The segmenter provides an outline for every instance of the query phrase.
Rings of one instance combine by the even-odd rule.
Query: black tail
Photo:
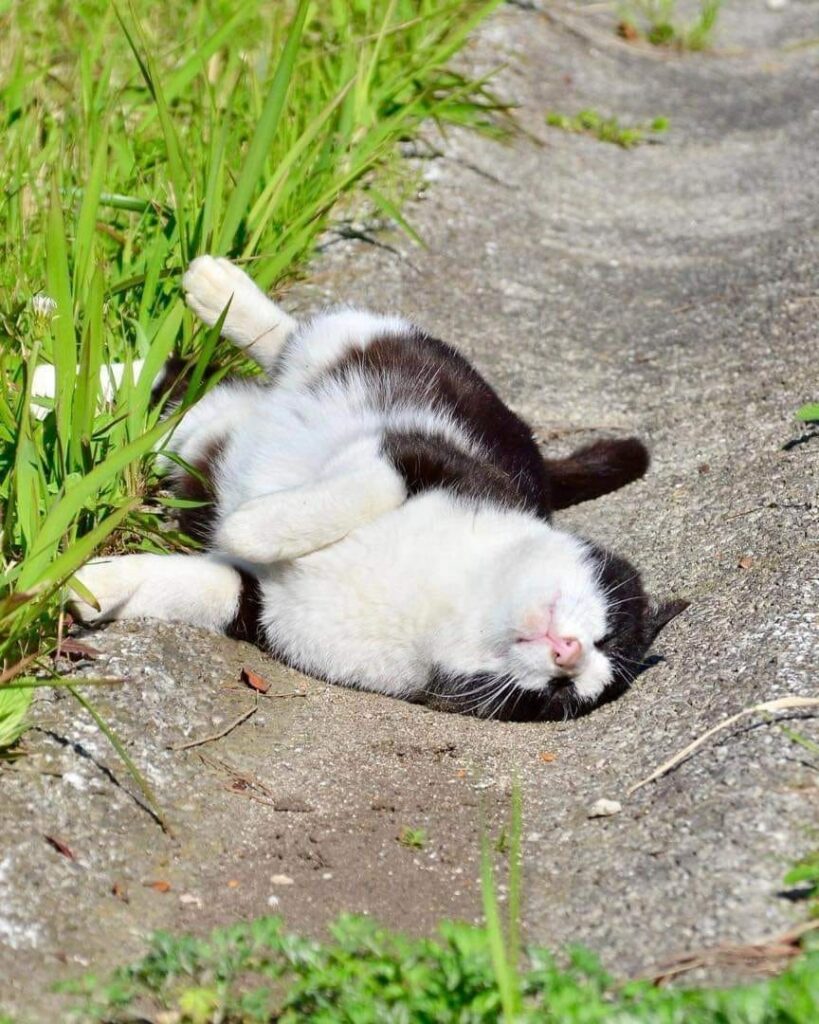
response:
[[[596,498],[625,486],[643,476],[649,465],[649,454],[644,444],[636,437],[620,440],[602,440],[580,449],[563,459],[544,459],[549,479],[552,509],[557,510]]]

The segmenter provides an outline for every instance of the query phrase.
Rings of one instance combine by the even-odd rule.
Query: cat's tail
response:
[[[625,486],[643,476],[649,465],[650,457],[645,445],[637,438],[601,440],[579,449],[564,459],[545,459],[551,494],[551,507],[557,510],[599,497]]]

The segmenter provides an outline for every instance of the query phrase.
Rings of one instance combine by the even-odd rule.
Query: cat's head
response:
[[[639,573],[628,561],[596,545],[551,528],[545,535],[523,541],[495,565],[474,597],[472,618],[463,643],[453,645],[437,667],[432,688],[448,708],[482,716],[521,719],[566,719],[582,714],[623,694],[635,677],[652,642],[663,627],[689,605],[685,600],[652,603],[645,593]]]

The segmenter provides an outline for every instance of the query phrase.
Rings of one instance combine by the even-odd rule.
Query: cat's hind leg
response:
[[[56,391],[56,370],[53,365],[44,363],[36,367],[33,375],[31,391],[31,412],[36,419],[44,419],[50,410],[48,404],[40,404],[37,399],[54,399]],[[102,366],[99,371],[100,398],[104,402],[113,402],[125,376],[128,364],[119,362]],[[134,384],[138,382],[144,366],[145,360],[134,360],[131,364],[132,379]]]
[[[92,624],[115,620],[146,617],[167,621],[183,622],[217,631],[226,631],[237,616],[241,602],[243,583],[241,574],[224,560],[209,554],[195,555],[139,553],[95,560],[85,565],[77,574],[77,579],[96,599],[99,609],[76,595],[68,602],[72,611],[83,623]]]
[[[228,311],[222,329],[222,334],[267,370],[271,370],[286,340],[296,327],[296,322],[263,293],[247,274],[228,260],[205,255],[193,260],[182,279],[186,302],[196,315],[208,326],[213,326],[227,307]]]

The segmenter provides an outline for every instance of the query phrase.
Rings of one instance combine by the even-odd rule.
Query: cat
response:
[[[225,259],[203,256],[193,261],[182,279],[187,304],[204,323],[212,326],[225,314],[221,333],[260,365],[266,376],[224,381],[187,411],[166,446],[179,460],[166,462],[171,485],[180,497],[203,503],[181,511],[182,526],[207,549],[196,554],[130,554],[91,561],[77,575],[100,607],[73,596],[71,610],[88,625],[135,616],[185,622],[251,641],[296,669],[328,681],[487,718],[543,720],[576,717],[626,691],[659,630],[688,605],[686,601],[649,602],[637,571],[627,560],[551,525],[552,512],[626,485],[646,473],[649,459],[645,446],[635,438],[599,441],[563,459],[544,459],[528,426],[512,412],[462,355],[403,318],[342,307],[298,324],[263,293],[243,271]],[[170,365],[154,390],[169,389],[175,369]]]

